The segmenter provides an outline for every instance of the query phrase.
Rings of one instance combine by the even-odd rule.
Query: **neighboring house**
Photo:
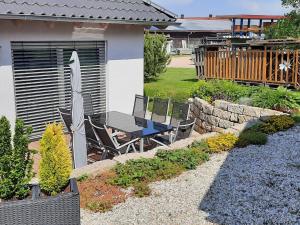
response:
[[[220,39],[237,38],[243,38],[243,39],[256,37],[260,38],[265,28],[275,23],[279,20],[284,18],[284,16],[274,15],[236,15],[214,16],[210,15],[209,17],[186,17],[185,18],[183,14],[180,19],[177,20],[178,24],[172,25],[164,29],[159,29],[155,28],[151,29],[151,32],[158,33],[163,33],[169,36],[170,43],[170,47],[171,51],[176,51],[179,49],[193,49],[196,47],[208,38],[209,39],[215,37]]]
[[[144,48],[144,28],[150,26],[165,27],[176,22],[176,15],[147,0],[128,0],[124,1],[116,0],[33,0],[23,1],[7,0],[0,2],[0,25],[1,29],[0,42],[0,115],[7,116],[13,125],[16,117],[23,119],[27,125],[32,125],[34,129],[34,137],[39,137],[44,128],[45,124],[59,119],[56,109],[60,107],[70,107],[70,73],[68,62],[73,50],[77,50],[81,62],[83,78],[83,92],[92,94],[95,112],[102,112],[115,110],[131,114],[133,106],[135,94],[143,94],[144,76],[143,52]]]
[[[182,18],[177,20],[178,24],[168,26],[166,29],[161,29],[153,28],[150,32],[162,33],[166,34],[169,38],[170,42],[170,47],[172,51],[176,51],[178,49],[192,49],[200,44],[202,39],[208,37],[214,37],[226,35],[229,35],[231,31],[231,22],[227,19],[219,19],[215,17],[191,17],[183,18],[183,15]]]

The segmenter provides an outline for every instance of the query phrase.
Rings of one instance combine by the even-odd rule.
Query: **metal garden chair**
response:
[[[143,118],[145,118],[147,110],[148,104],[148,97],[139,95],[135,95],[135,101],[132,115],[136,117]]]
[[[83,102],[84,110],[85,115],[94,115],[94,110],[92,97],[91,93],[84,93],[82,94],[83,98]]]
[[[135,152],[136,152],[135,144],[139,139],[137,138],[124,143],[121,143],[117,142],[115,138],[109,133],[108,129],[105,125],[101,125],[102,127],[96,126],[93,122],[93,118],[89,115],[89,120],[95,135],[99,144],[103,145],[104,151],[102,157],[104,159],[106,158],[109,153],[115,155],[122,155],[120,154],[125,153],[127,154],[131,149]]]
[[[196,120],[196,119],[192,120],[188,120],[179,122],[174,133],[174,134],[167,135],[163,136],[157,136],[153,138],[151,138],[151,140],[162,146],[167,147],[173,143],[180,140],[185,139],[190,137],[194,128]]]
[[[166,99],[154,98],[153,107],[152,113],[151,120],[160,123],[165,123],[167,118],[169,105],[170,100],[168,99]]]

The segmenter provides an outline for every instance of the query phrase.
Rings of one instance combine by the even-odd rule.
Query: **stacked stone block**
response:
[[[236,104],[220,100],[218,100],[211,104],[199,98],[190,99],[191,105],[191,114],[193,118],[197,118],[196,123],[195,130],[200,133],[214,132],[218,132],[223,133],[227,131],[235,128],[240,129],[241,127],[245,127],[249,124],[253,123],[258,122],[264,118],[275,115],[283,115],[283,113],[277,111],[255,107],[243,105]]]

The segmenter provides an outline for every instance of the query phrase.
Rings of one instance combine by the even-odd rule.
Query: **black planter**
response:
[[[39,197],[39,187],[37,186],[33,187],[32,192],[32,199],[20,200],[21,201],[4,202],[0,203],[0,224],[3,225],[80,225],[80,199],[77,184],[75,179],[70,180],[71,193],[64,193],[56,196],[50,197]]]

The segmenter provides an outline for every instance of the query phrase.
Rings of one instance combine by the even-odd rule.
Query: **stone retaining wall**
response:
[[[193,118],[197,118],[195,129],[198,133],[216,132],[223,133],[227,130],[237,127],[239,131],[241,124],[246,125],[252,122],[256,122],[270,116],[277,115],[283,115],[284,113],[272,110],[236,104],[220,100],[214,101],[213,105],[199,98],[190,99],[191,105],[191,114]]]

